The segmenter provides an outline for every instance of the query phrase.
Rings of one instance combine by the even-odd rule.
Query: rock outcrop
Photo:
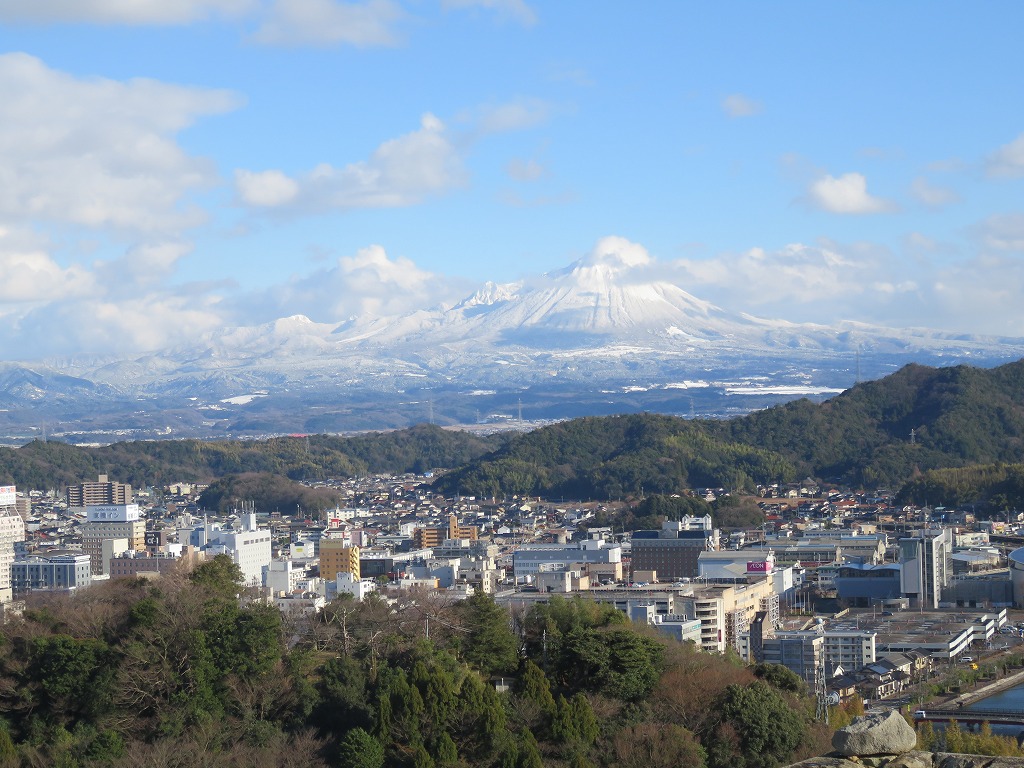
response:
[[[1024,768],[1024,758],[984,756],[920,751],[916,750],[916,732],[897,711],[857,718],[849,725],[837,730],[832,741],[835,752],[827,756],[808,759],[794,765],[789,768]]]
[[[883,714],[871,715],[856,718],[851,724],[837,730],[832,738],[832,745],[837,756],[854,756],[899,755],[914,750],[917,742],[916,732],[895,709]]]

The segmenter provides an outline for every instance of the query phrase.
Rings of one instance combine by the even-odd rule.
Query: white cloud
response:
[[[0,216],[12,221],[27,220],[138,230],[175,229],[195,224],[203,218],[197,210],[182,207],[187,194],[216,180],[214,169],[206,161],[187,155],[175,141],[175,134],[203,115],[227,111],[235,107],[239,100],[227,92],[184,87],[141,79],[124,82],[101,79],[79,79],[52,69],[30,55],[17,53],[0,55]]]
[[[444,125],[435,116],[428,114],[421,119],[421,129],[381,144],[369,159],[337,168],[325,162],[299,178],[291,178],[279,171],[254,172],[243,170],[236,171],[236,189],[241,200],[250,205],[305,213],[347,209],[399,207],[413,205],[432,195],[441,194],[464,183],[466,176],[461,157],[449,140]]]
[[[164,278],[173,271],[178,260],[191,249],[187,243],[166,242],[130,247],[119,260],[86,265],[61,266],[48,251],[49,243],[26,230],[0,228],[0,315],[5,320],[0,326],[0,342],[8,359],[38,359],[49,355],[89,353],[114,354],[156,350],[192,339],[224,324],[224,314],[217,309],[217,298],[211,290],[174,289],[164,287]]]
[[[18,305],[69,299],[91,293],[96,288],[92,275],[79,266],[63,267],[56,263],[37,240],[22,233],[16,234],[6,229],[0,231],[0,308],[4,304]]]
[[[530,26],[536,23],[537,19],[536,14],[530,6],[523,0],[442,0],[442,6],[447,9],[474,9],[479,8],[496,11],[500,19],[507,19],[515,21],[525,26]]]
[[[1018,338],[1024,337],[1024,310],[1019,299],[1024,293],[1024,263],[1018,258],[1001,254],[982,254],[968,261],[950,265],[938,271],[932,287],[933,297],[929,304],[939,308],[941,312],[934,325],[957,331],[968,329],[972,332],[1008,336]]]
[[[215,298],[190,295],[151,294],[141,297],[123,298],[116,301],[86,298],[73,301],[58,302],[30,311],[3,329],[5,347],[11,345],[23,358],[36,359],[44,355],[89,353],[126,354],[161,350],[175,345],[193,342],[204,334],[225,326],[225,316],[217,309]]]
[[[97,277],[106,289],[105,296],[136,296],[140,289],[162,284],[173,273],[181,259],[192,252],[193,246],[189,243],[178,241],[141,242],[129,248],[121,258],[108,262],[98,262],[95,266]]]
[[[645,247],[620,236],[611,235],[601,238],[590,252],[581,260],[581,264],[587,266],[608,266],[621,271],[647,266],[652,263],[652,258]]]
[[[364,2],[339,2],[335,0],[275,0],[269,12],[269,17],[252,37],[257,42],[270,45],[307,45],[328,46],[342,44],[364,47],[395,45],[400,41],[394,27],[406,18],[400,6],[391,0],[368,0]]]
[[[741,94],[732,94],[723,98],[720,105],[725,114],[733,118],[752,116],[758,114],[762,111],[762,105],[758,102],[751,99]]]
[[[983,247],[988,250],[1024,252],[1024,214],[1015,213],[1013,214],[998,214],[989,217],[975,227],[974,232]]]
[[[862,293],[867,287],[878,264],[877,254],[863,253],[854,258],[831,245],[816,246],[794,243],[774,251],[758,248],[705,260],[683,259],[674,264],[682,272],[684,288],[694,287],[697,294],[703,289],[711,290],[718,294],[714,300],[720,301],[724,292],[733,294],[728,304],[734,307],[772,307],[780,310],[788,305],[828,302]]]
[[[1001,147],[987,159],[987,170],[989,175],[995,177],[1007,177],[1014,178],[1024,176],[1024,132],[1011,142]]]
[[[3,0],[0,4],[0,22],[125,24],[123,25],[172,25],[185,24],[217,15],[232,16],[240,15],[257,6],[256,0]]]
[[[924,178],[920,177],[912,181],[911,190],[914,197],[926,206],[933,208],[941,208],[960,199],[958,195],[950,188],[933,185]]]
[[[829,212],[841,214],[868,214],[885,212],[893,209],[892,202],[869,195],[865,177],[859,173],[847,173],[837,178],[827,174],[813,182],[808,191],[808,200],[816,207]]]
[[[246,204],[258,207],[275,207],[287,204],[293,201],[299,193],[299,184],[280,171],[272,170],[257,173],[240,170],[236,172],[236,184],[240,197]]]
[[[301,277],[294,278],[285,285],[275,289],[261,301],[272,304],[276,316],[304,314],[320,322],[337,322],[353,316],[368,316],[381,317],[400,314],[434,305],[450,297],[447,279],[419,268],[412,260],[404,257],[390,258],[382,246],[373,245],[358,251],[355,255],[341,257],[331,266]]]

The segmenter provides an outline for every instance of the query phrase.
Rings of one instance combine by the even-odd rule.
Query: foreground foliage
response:
[[[30,607],[23,619],[3,626],[0,665],[0,766],[324,766],[436,768],[443,766],[660,766],[687,767],[774,766],[827,749],[827,733],[810,721],[811,703],[783,674],[760,671],[760,678],[732,657],[707,655],[632,627],[618,611],[587,601],[553,599],[549,604],[510,613],[483,594],[461,602],[407,594],[392,605],[377,596],[358,603],[343,597],[317,616],[283,620],[277,610],[258,601],[238,600],[238,569],[223,557],[153,585],[133,580],[107,583],[70,598],[53,598]],[[490,675],[501,675],[511,686],[510,692],[498,693]]]

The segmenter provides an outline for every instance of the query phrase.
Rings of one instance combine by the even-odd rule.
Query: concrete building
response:
[[[825,654],[824,650],[825,640],[824,636],[811,632],[801,632],[797,633],[780,633],[774,638],[768,638],[763,640],[763,662],[785,666],[804,680],[810,690],[814,692],[817,682],[825,676]]]
[[[10,574],[13,591],[19,595],[35,590],[72,590],[90,586],[92,582],[90,558],[85,553],[69,552],[55,552],[44,555],[32,555],[16,559],[11,567]]]
[[[88,482],[68,487],[66,493],[67,506],[71,509],[80,509],[90,506],[128,505],[132,503],[133,497],[131,485],[108,481],[107,475],[99,475],[97,482]]]
[[[1024,607],[1024,548],[1018,548],[1009,553],[1008,558],[1008,563],[1010,571],[1010,580],[1012,584],[1013,603],[1015,607],[1019,608]]]
[[[145,521],[141,519],[138,504],[86,505],[87,522],[81,527],[83,552],[90,556],[93,576],[108,574],[108,565],[103,556],[103,542],[115,539],[127,539],[128,543],[127,549],[141,551],[145,549]]]
[[[242,573],[244,586],[262,586],[264,582],[264,573],[270,566],[272,559],[272,544],[270,531],[256,528],[255,515],[243,516],[241,531],[208,530],[207,535],[211,541],[204,550],[209,558],[221,553],[229,555],[234,563],[238,565]]]
[[[334,580],[339,573],[351,573],[356,581],[361,578],[360,559],[360,548],[351,545],[342,540],[325,538],[320,540],[319,551],[320,573],[321,577],[329,581]]]
[[[833,626],[818,625],[809,629],[797,630],[779,630],[774,633],[774,638],[764,638],[761,642],[762,650],[757,652],[757,640],[752,632],[743,638],[740,651],[741,657],[751,662],[764,661],[774,663],[782,663],[774,659],[780,655],[794,658],[793,665],[787,662],[783,664],[804,678],[812,686],[816,679],[806,675],[810,670],[806,655],[811,652],[808,647],[803,650],[803,661],[795,661],[799,654],[795,646],[787,647],[777,641],[789,641],[814,642],[815,663],[823,664],[825,677],[832,677],[837,667],[846,670],[857,670],[876,661],[876,632],[869,630],[861,630],[852,622],[846,622]]]
[[[631,538],[631,563],[634,570],[655,570],[661,580],[698,577],[699,571],[698,559],[701,552],[718,550],[719,546],[719,531],[712,528],[711,516],[699,517],[684,516],[680,521],[665,521],[660,530],[635,531]]]
[[[21,516],[17,511],[17,494],[14,486],[1,486],[0,491],[0,603],[10,603],[13,599],[11,568],[15,560],[15,544],[25,541],[25,525]]]
[[[899,539],[899,554],[902,567],[901,582],[901,591],[918,606],[927,609],[938,609],[942,596],[942,590],[947,585],[952,574],[952,556],[953,541],[951,528],[920,530],[913,536]]]
[[[422,527],[413,528],[413,546],[419,549],[427,549],[439,546],[449,539],[458,539],[477,540],[479,536],[479,529],[475,526],[460,526],[456,515],[452,514],[448,516],[448,526]]]
[[[701,638],[701,622],[695,618],[688,618],[682,615],[660,614],[656,604],[642,601],[630,601],[627,607],[627,614],[633,624],[642,623],[654,627],[660,633],[673,638],[678,642],[692,642],[699,647]]]
[[[596,539],[587,540],[564,545],[556,544],[537,544],[524,546],[513,553],[513,573],[517,583],[523,583],[534,574],[544,571],[558,571],[577,564],[592,563],[620,563],[622,551],[620,545],[610,545],[605,541]]]
[[[377,592],[377,583],[370,579],[355,579],[351,573],[340,571],[334,581],[334,594],[339,595],[343,594],[350,595],[360,601],[372,592]],[[328,592],[328,598],[332,597],[331,592]]]
[[[266,572],[265,585],[272,595],[283,593],[293,593],[299,586],[299,582],[306,576],[303,568],[297,568],[291,559],[278,559],[271,561]]]
[[[749,628],[759,612],[764,612],[766,627],[774,628],[779,622],[779,598],[769,580],[764,579],[747,584],[719,585],[695,588],[692,595],[678,597],[675,604],[684,606],[677,613],[698,619],[702,622],[701,645],[704,650],[723,653],[728,646],[740,652],[742,636],[749,632]]]
[[[152,553],[129,550],[116,555],[109,560],[109,574],[111,579],[162,576],[171,572],[183,563],[192,564],[198,557],[198,553],[191,547],[187,547],[184,552],[174,553],[170,552]]]
[[[893,564],[873,565],[857,563],[849,563],[838,566],[834,580],[834,586],[838,597],[853,606],[868,607],[875,605],[888,606],[891,600],[898,604],[902,599],[902,565],[898,563]]]

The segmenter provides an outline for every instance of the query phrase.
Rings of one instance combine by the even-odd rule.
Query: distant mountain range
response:
[[[354,317],[340,324],[318,323],[300,314],[255,327],[227,328],[191,345],[129,359],[82,359],[0,365],[0,432],[15,441],[51,430],[81,441],[154,436],[216,436],[396,427],[427,420],[473,422],[517,418],[520,406],[535,420],[644,409],[716,415],[745,411],[800,394],[833,394],[864,378],[877,378],[908,362],[996,364],[1024,356],[1024,339],[956,335],[923,329],[894,329],[847,322],[832,326],[793,323],[728,312],[663,281],[634,282],[626,264],[588,258],[526,284],[488,284],[456,304],[389,317]]]

